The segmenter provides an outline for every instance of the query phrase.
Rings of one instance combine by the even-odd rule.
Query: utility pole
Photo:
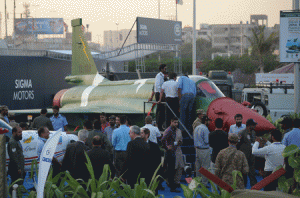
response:
[[[294,64],[294,96],[294,105],[295,113],[300,113],[300,107],[299,103],[300,97],[300,80],[299,78],[300,74],[299,67],[299,63],[297,62],[295,63]],[[299,0],[293,0],[293,10],[295,11],[299,11]]]
[[[13,33],[15,36],[15,14],[16,4],[16,0],[14,0],[14,15],[13,20],[14,18],[13,25],[14,27],[13,28],[14,32]]]
[[[7,40],[7,9],[6,0],[5,1],[5,26],[6,34],[5,32],[6,37],[5,37]]]
[[[196,75],[196,0],[193,0],[193,40],[192,47],[193,51],[192,60],[192,74],[195,75]]]

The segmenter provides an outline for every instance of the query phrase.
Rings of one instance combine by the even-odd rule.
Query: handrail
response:
[[[186,125],[183,125],[179,117],[178,119],[179,123],[180,123],[186,132],[187,132],[191,139],[193,139],[193,137],[188,131],[185,126]],[[159,104],[163,104],[167,106],[174,116],[177,117],[177,116],[170,107],[167,102],[160,102]],[[155,101],[146,101],[148,102],[144,102],[144,115],[145,113],[145,104],[148,103],[157,104],[159,103]]]

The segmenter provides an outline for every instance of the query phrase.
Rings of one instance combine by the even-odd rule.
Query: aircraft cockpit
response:
[[[225,97],[225,96],[213,82],[208,80],[201,80],[201,81],[197,83],[196,89],[197,93],[197,96],[206,98],[210,98],[215,99],[221,97]]]

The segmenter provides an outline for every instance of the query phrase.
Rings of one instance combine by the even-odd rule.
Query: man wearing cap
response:
[[[192,113],[192,110],[196,94],[196,86],[195,82],[188,77],[188,75],[184,75],[186,76],[181,76],[178,81],[178,94],[180,106],[180,118],[182,122],[182,124],[188,129],[186,130],[191,130],[190,127],[192,123],[191,117]],[[183,130],[183,128],[181,124],[180,125],[180,129]]]
[[[246,129],[242,130],[238,133],[239,138],[240,136],[240,141],[237,147],[238,149],[244,153],[247,159],[249,167],[249,171],[248,175],[250,179],[250,183],[251,187],[255,185],[257,182],[255,175],[255,158],[253,154],[252,153],[252,145],[255,143],[256,135],[254,130],[257,124],[253,119],[248,119],[246,122]],[[245,188],[247,185],[247,175],[243,175],[244,177]]]
[[[232,171],[236,170],[241,172],[244,176],[245,175],[249,172],[249,168],[247,160],[245,154],[237,149],[236,147],[239,140],[238,136],[235,134],[229,134],[228,141],[229,147],[226,148],[220,151],[217,156],[215,165],[216,169],[215,174],[217,176],[225,182],[230,185],[233,185],[233,180]],[[237,189],[245,189],[244,185],[243,178],[238,175],[236,177],[236,185]]]
[[[1,109],[0,115],[0,119],[7,123],[9,123],[9,120],[7,116],[8,114],[8,107],[4,105],[2,107],[1,105],[0,111]]]
[[[238,134],[240,131],[245,129],[246,127],[246,125],[244,124],[242,124],[243,117],[242,114],[236,114],[234,117],[234,118],[236,122],[236,124],[230,126],[229,133],[233,133]]]
[[[195,121],[194,121],[192,125],[193,127],[193,131],[194,131],[196,127],[202,124],[201,122],[202,118],[206,113],[203,109],[197,109],[196,112],[197,113],[197,117]]]
[[[211,119],[206,116],[206,115],[202,117],[202,123],[204,123],[200,125],[195,128],[194,137],[194,146],[196,150],[196,158],[195,162],[196,174],[197,177],[202,177],[202,183],[207,186],[208,182],[207,178],[200,174],[198,170],[202,167],[208,169],[210,165],[211,160],[210,156],[209,137],[210,130],[208,129]]]
[[[53,129],[52,123],[50,119],[51,118],[49,118],[45,115],[47,115],[47,109],[45,108],[41,110],[40,115],[41,116],[36,117],[33,121],[31,127],[33,129],[38,129],[42,127],[47,127],[51,132]]]

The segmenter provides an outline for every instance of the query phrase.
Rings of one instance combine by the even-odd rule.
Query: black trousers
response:
[[[163,131],[163,127],[162,127],[165,120],[165,108],[163,104],[157,104],[156,115],[156,122],[159,130],[162,131]],[[155,96],[156,101],[159,101],[160,97],[160,93],[156,91]],[[166,101],[164,99],[164,98],[162,98],[162,102]]]
[[[177,117],[179,117],[179,101],[178,97],[173,98],[168,97],[166,98],[166,102],[167,102],[169,106],[175,114],[175,115],[173,114],[169,108],[167,108],[167,112],[166,125],[167,127],[170,126],[171,119],[176,116]]]
[[[123,174],[123,169],[125,161],[127,156],[127,152],[125,151],[115,151],[114,162],[115,167],[116,171],[116,176],[119,177]]]
[[[271,183],[268,185],[264,187],[264,191],[275,191],[278,186],[278,179],[275,180]],[[272,171],[265,171],[264,179],[266,177],[267,177],[272,174]]]
[[[165,162],[167,166],[167,168],[166,177],[168,178],[169,186],[171,189],[175,189],[176,188],[174,179],[176,171],[175,168],[176,157],[175,156],[175,152],[171,151],[167,150],[169,151],[166,151],[165,158]]]
[[[249,176],[250,182],[251,187],[255,185],[257,182],[257,180],[255,176],[255,160],[251,160],[253,159],[249,160],[248,159],[249,171],[248,175],[246,174],[247,175],[243,175],[244,182],[245,188],[247,185],[247,181],[248,183],[247,176]]]

